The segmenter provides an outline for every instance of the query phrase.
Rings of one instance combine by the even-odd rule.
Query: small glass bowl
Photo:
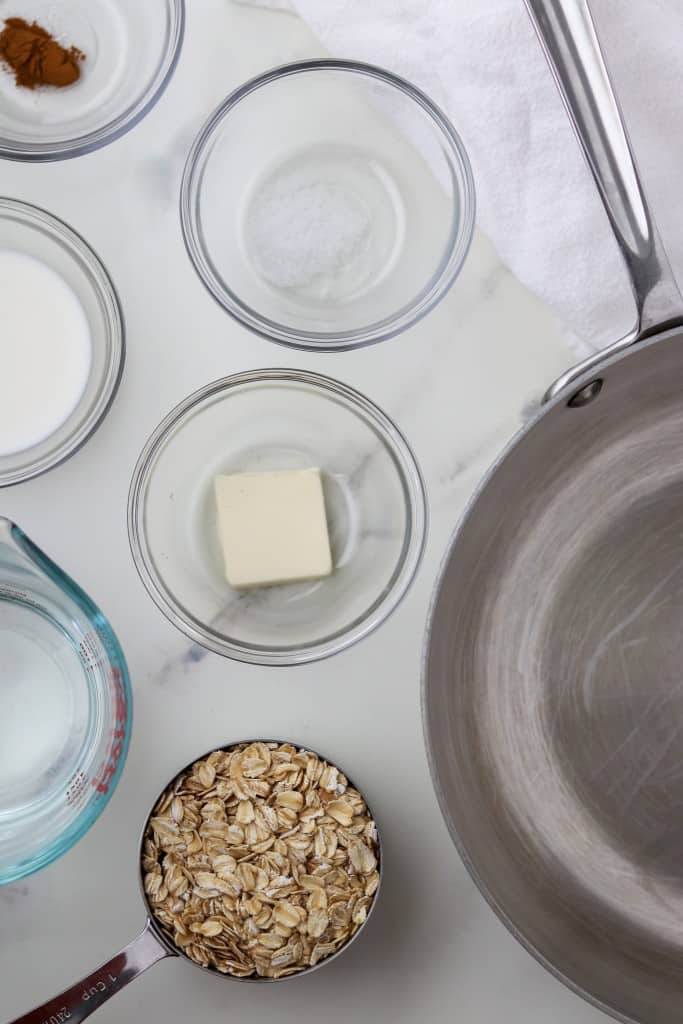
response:
[[[27,537],[14,523],[0,517],[0,731],[3,741],[0,758],[0,886],[25,877],[60,857],[89,830],[106,806],[118,782],[126,758],[132,726],[132,694],[125,658],[109,623],[87,594]]]
[[[0,197],[0,249],[13,249],[40,260],[62,277],[78,298],[88,320],[92,348],[90,369],[86,385],[80,400],[64,423],[48,437],[32,447],[7,455],[0,455],[0,487],[12,485],[39,475],[65,460],[83,445],[101,422],[111,405],[120,381],[124,360],[124,335],[123,320],[118,298],[107,272],[95,253],[73,229],[46,211],[22,202]]]
[[[139,458],[131,485],[128,514],[129,536],[136,567],[151,596],[163,613],[195,642],[215,652],[245,662],[273,665],[302,664],[335,654],[370,633],[396,608],[415,576],[424,548],[427,514],[424,486],[417,463],[405,439],[388,417],[364,396],[335,380],[312,373],[285,369],[271,369],[239,374],[219,380],[194,393],[171,412],[152,435]],[[334,568],[332,575],[318,581],[237,591],[226,582],[216,524],[213,479],[221,473],[310,468],[321,468]]]
[[[78,82],[64,89],[46,88],[29,89],[17,87],[10,69],[0,66],[0,156],[14,160],[47,161],[79,156],[105,145],[127,132],[152,109],[171,77],[179,56],[184,27],[184,0],[71,0],[67,3],[56,3],[52,0],[23,0],[19,6],[11,0],[0,0],[0,29],[5,18],[19,16],[30,22],[35,20],[66,46],[74,45],[85,54]]]
[[[181,189],[181,221],[188,253],[209,293],[236,319],[261,336],[290,346],[320,350],[348,349],[384,340],[410,327],[440,301],[460,271],[472,237],[475,209],[474,186],[469,162],[460,138],[448,120],[426,95],[403,79],[373,66],[344,60],[325,59],[294,63],[268,72],[241,86],[220,105],[201,130],[188,157]]]

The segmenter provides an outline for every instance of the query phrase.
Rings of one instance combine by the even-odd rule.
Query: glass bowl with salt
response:
[[[403,79],[376,67],[345,60],[325,59],[290,64],[254,78],[230,95],[207,120],[189,154],[181,190],[181,220],[188,253],[208,291],[235,318],[261,336],[287,345],[321,351],[349,349],[385,340],[410,327],[438,303],[460,272],[471,241],[475,209],[474,186],[468,157],[457,133],[443,113],[425,94]]]

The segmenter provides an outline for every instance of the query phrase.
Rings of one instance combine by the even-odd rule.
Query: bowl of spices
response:
[[[413,582],[422,557],[427,527],[426,498],[421,473],[407,441],[389,417],[366,397],[341,382],[313,373],[289,369],[267,369],[238,374],[212,383],[187,398],[163,420],[144,448],[134,472],[129,498],[128,521],[132,554],[145,587],[162,612],[197,644],[215,652],[245,662],[274,665],[301,664],[335,654],[372,632],[396,609]]]
[[[117,391],[124,360],[123,320],[116,292],[107,272],[94,251],[73,229],[46,211],[22,202],[0,197],[0,367],[0,487],[15,484],[45,472],[78,450],[102,421]]]
[[[76,156],[103,146],[132,128],[155,104],[169,80],[177,62],[183,36],[184,0],[117,0],[78,0],[57,4],[43,0],[0,0],[0,156],[20,160],[50,160]]]
[[[85,1018],[146,969],[165,957],[181,957],[228,983],[239,981],[272,984],[319,970],[347,950],[364,929],[376,905],[382,874],[382,848],[374,818],[363,795],[333,762],[289,742],[266,741],[242,742],[214,750],[185,767],[166,787],[156,801],[143,829],[137,873],[149,918],[142,933],[117,954],[77,983],[14,1023]]]
[[[468,251],[474,225],[474,187],[468,157],[456,130],[429,97],[405,80],[376,67],[345,60],[326,59],[300,62],[269,71],[238,88],[215,110],[201,130],[188,157],[181,192],[181,220],[188,253],[204,285],[223,308],[248,328],[268,339],[296,347],[327,351],[353,348],[387,339],[410,327],[437,304],[457,277]]]

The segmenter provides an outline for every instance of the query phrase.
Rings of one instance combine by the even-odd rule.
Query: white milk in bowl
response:
[[[68,419],[83,395],[91,367],[92,350],[89,325],[84,309],[70,285],[48,265],[28,254],[12,249],[0,248],[0,308],[2,312],[0,341],[0,457],[28,449],[49,437]]]

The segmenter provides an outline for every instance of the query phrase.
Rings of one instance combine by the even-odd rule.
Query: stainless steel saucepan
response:
[[[542,411],[500,457],[473,500],[448,551],[432,607],[425,655],[424,720],[434,782],[452,836],[483,894],[524,945],[559,978],[602,1009],[625,1021],[672,1024],[683,1016],[683,304],[646,201],[585,0],[525,0],[601,196],[632,281],[639,319],[632,333],[556,382]]]

